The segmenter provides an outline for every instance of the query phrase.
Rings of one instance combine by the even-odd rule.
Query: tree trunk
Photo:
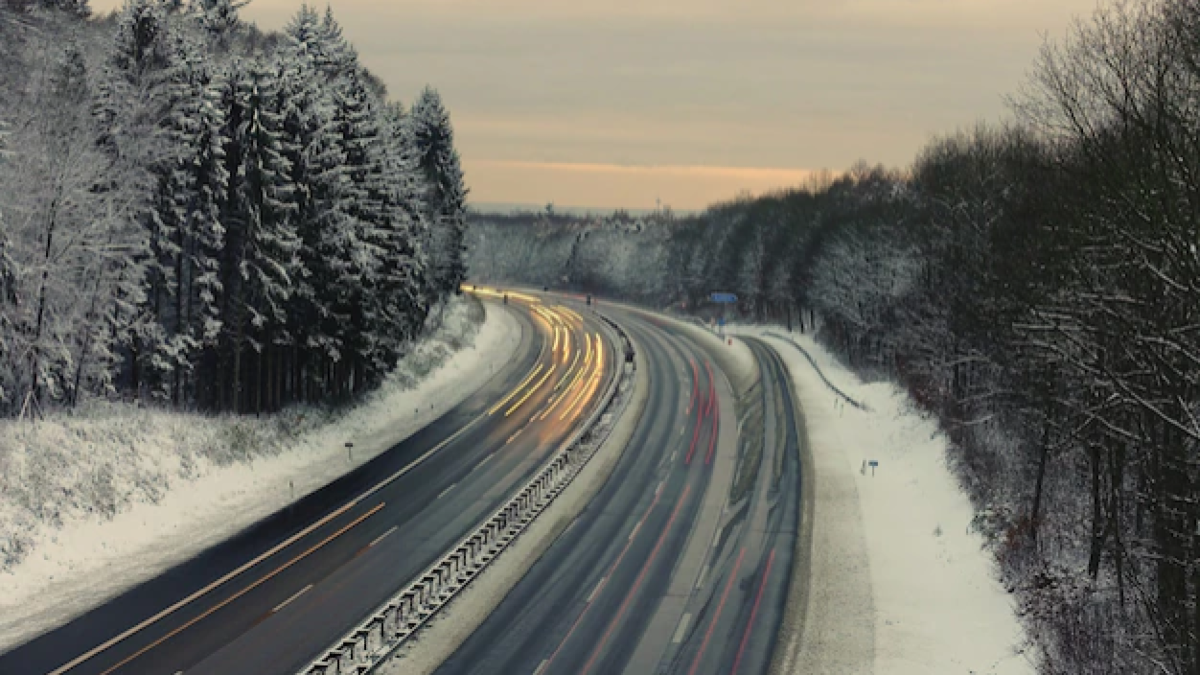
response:
[[[1039,452],[1039,460],[1030,523],[1030,536],[1036,552],[1037,540],[1045,475],[1047,470],[1049,454],[1049,434],[1050,422],[1048,418],[1043,421],[1043,424]]]
[[[264,366],[263,362],[266,354],[267,343],[260,343],[260,348],[256,354],[255,395],[255,414],[260,416],[262,412],[264,381]]]
[[[43,266],[38,293],[38,305],[36,316],[35,328],[30,353],[30,371],[31,381],[28,398],[34,402],[35,407],[38,402],[40,385],[39,376],[41,365],[41,339],[44,326],[44,319],[46,304],[46,292],[49,276],[49,270],[54,232],[57,224],[57,211],[62,189],[60,180],[56,180],[55,198],[51,202],[47,213],[46,234],[43,257]]]
[[[95,321],[96,307],[99,300],[99,290],[102,284],[104,270],[102,268],[97,272],[91,296],[84,326],[84,335],[80,353],[77,359],[71,394],[71,405],[73,409],[77,405],[79,390],[82,384],[82,378],[90,352],[90,347],[94,337],[94,331],[92,327]]]

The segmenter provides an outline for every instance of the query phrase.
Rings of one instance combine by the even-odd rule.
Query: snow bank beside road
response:
[[[317,489],[397,443],[477,390],[491,375],[490,364],[509,360],[520,342],[521,327],[509,311],[489,304],[485,317],[474,300],[463,299],[451,304],[442,327],[414,349],[383,386],[355,407],[338,416],[318,410],[293,410],[266,418],[209,417],[110,405],[84,416],[56,417],[34,425],[6,421],[0,424],[0,650],[12,647],[69,619],[217,543],[284,506],[299,497]],[[353,462],[348,459],[344,442],[354,441]]]
[[[881,675],[969,674],[1014,675],[1034,672],[1023,652],[1028,642],[1015,615],[1013,601],[997,581],[994,563],[982,537],[970,530],[975,511],[946,464],[948,441],[935,422],[914,410],[907,395],[892,383],[865,384],[808,336],[790,336],[814,359],[812,364],[792,343],[768,336],[767,341],[783,356],[794,379],[812,445],[814,481],[819,486],[829,472],[852,477],[862,521],[859,528],[841,526],[827,533],[850,551],[861,547],[854,539],[859,536],[865,544],[865,560],[841,560],[841,567],[867,567],[859,576],[869,580],[874,617],[874,672]],[[819,594],[853,593],[853,589],[829,590],[826,579],[812,577],[810,607]],[[868,409],[857,409],[830,390],[825,380]],[[810,616],[799,639],[802,644],[819,629]],[[740,327],[739,332],[763,336],[769,331]],[[821,556],[819,536],[814,535],[813,558]],[[871,459],[880,463],[874,474],[862,463]],[[822,518],[821,503],[817,503],[817,519]]]

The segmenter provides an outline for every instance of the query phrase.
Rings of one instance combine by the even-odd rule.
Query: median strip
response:
[[[602,445],[612,427],[607,424],[596,426],[603,419],[617,415],[630,398],[622,396],[619,405],[615,405],[620,384],[632,374],[619,369],[590,417],[529,482],[501,507],[405,588],[382,605],[365,620],[298,672],[302,675],[370,674],[424,626],[512,542],[570,483]],[[623,331],[610,321],[604,319],[621,337],[622,343],[630,344]],[[601,340],[596,340],[596,351],[601,351]],[[593,391],[599,384],[598,379],[592,386]]]

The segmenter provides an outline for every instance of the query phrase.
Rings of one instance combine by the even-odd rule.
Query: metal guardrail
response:
[[[830,381],[815,360],[805,348],[789,336],[783,335],[773,331],[767,331],[765,335],[788,342],[793,346],[806,358],[825,385],[830,389],[838,396],[855,407],[869,413],[874,411],[866,404],[856,400],[844,392]]]
[[[596,437],[591,436],[595,426],[612,408],[621,384],[629,376],[619,359],[618,372],[592,416],[537,474],[507,502],[486,519],[480,527],[464,538],[443,557],[430,566],[407,587],[384,603],[365,620],[301,670],[297,675],[365,675],[372,673],[460,592],[523,531],[573,480],[608,437],[613,425],[609,425]],[[632,354],[632,344],[625,332],[606,316],[596,314],[616,331],[621,340],[624,354]],[[625,396],[622,407],[631,397]]]

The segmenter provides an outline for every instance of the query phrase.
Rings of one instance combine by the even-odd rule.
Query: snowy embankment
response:
[[[217,543],[367,461],[413,433],[477,390],[492,374],[487,364],[510,360],[521,340],[521,326],[508,310],[489,304],[485,310],[472,298],[452,301],[441,327],[419,343],[382,386],[354,407],[339,413],[315,408],[296,408],[268,417],[211,417],[106,404],[71,416],[55,416],[36,424],[0,421],[0,652],[68,620]],[[343,444],[354,442],[352,460]]]
[[[1014,612],[1014,602],[997,580],[995,564],[980,535],[971,530],[974,509],[947,464],[948,440],[935,421],[917,410],[905,392],[891,382],[863,383],[809,336],[791,335],[785,341],[782,330],[740,327],[735,332],[763,337],[783,357],[793,378],[810,441],[814,520],[807,612],[802,633],[780,643],[793,642],[785,660],[785,672],[828,673],[873,672],[882,675],[968,674],[1013,675],[1035,671],[1025,652],[1029,643]],[[820,621],[844,622],[842,635],[830,635]],[[843,396],[862,404],[863,410],[849,403]],[[861,650],[860,654],[844,653],[845,649]]]

